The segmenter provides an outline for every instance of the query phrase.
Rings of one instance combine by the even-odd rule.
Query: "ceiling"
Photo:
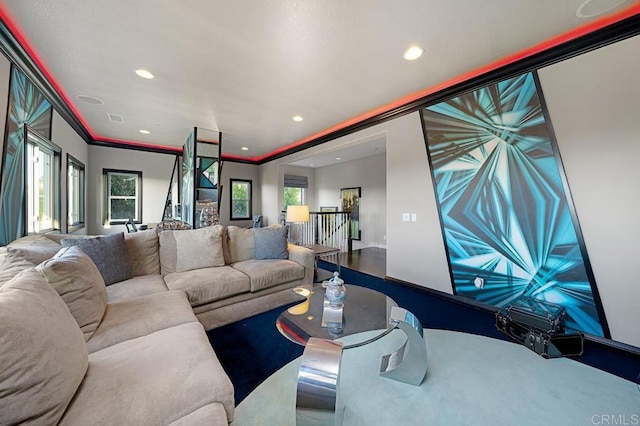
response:
[[[469,76],[504,59],[613,14],[638,7],[638,0],[489,0],[479,1],[423,0],[268,0],[190,0],[172,1],[0,0],[0,15],[35,60],[95,140],[131,142],[172,147],[182,146],[194,127],[222,131],[224,155],[256,161],[410,101],[463,76]],[[406,61],[402,54],[410,45],[421,45],[425,53],[418,60]],[[143,68],[156,75],[151,81],[137,76],[134,71]],[[81,96],[99,99],[102,103],[86,103]],[[109,115],[122,117],[122,122],[112,121]],[[298,114],[304,121],[291,120]]]

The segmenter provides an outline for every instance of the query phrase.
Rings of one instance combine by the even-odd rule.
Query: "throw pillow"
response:
[[[41,234],[35,234],[20,238],[10,243],[7,247],[9,253],[23,257],[28,261],[36,265],[54,256],[60,248],[60,245],[45,236]]]
[[[255,243],[254,228],[247,229],[231,225],[227,227],[228,240],[229,262],[231,264],[242,261],[253,259],[255,250]]]
[[[86,344],[81,331],[62,299],[33,267],[22,272],[0,288],[0,376],[0,424],[4,425],[25,423],[57,425],[82,381],[88,368],[88,356]]]
[[[75,239],[63,239],[61,243],[63,247],[78,246],[90,257],[100,272],[106,285],[110,285],[117,282],[123,281],[132,277],[132,271],[127,248],[123,233],[119,233],[110,235]]]
[[[287,227],[269,227],[265,228],[254,228],[255,250],[254,258],[258,260],[267,259],[288,259],[288,247],[287,243],[288,231]]]
[[[219,225],[191,230],[162,231],[159,235],[160,251],[160,259],[162,275],[166,275],[170,273],[187,271],[201,268],[225,266],[222,242],[222,238],[224,234],[224,227]]]
[[[93,335],[104,315],[107,303],[107,294],[102,276],[93,262],[78,246],[63,248],[52,258],[37,266],[36,270],[41,274],[64,300],[83,333],[86,341]]]
[[[159,252],[158,235],[156,231],[152,229],[133,233],[129,233],[124,235],[129,255],[133,276],[155,275],[160,274],[160,267]]]
[[[19,273],[26,269],[33,268],[35,265],[22,257],[8,252],[0,253],[0,288],[2,286],[13,278]]]

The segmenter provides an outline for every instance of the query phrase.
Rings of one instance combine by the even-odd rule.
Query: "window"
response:
[[[297,176],[284,174],[284,203],[283,210],[286,210],[289,205],[302,205],[306,204],[305,196],[308,185],[308,181],[306,176]]]
[[[104,169],[103,172],[105,183],[105,192],[106,196],[105,205],[106,209],[105,214],[105,222],[111,224],[125,224],[130,218],[136,223],[141,223],[142,213],[141,201],[142,197],[142,173],[137,171],[131,171]]]
[[[252,218],[252,180],[231,179],[231,189],[232,194],[231,201],[231,211],[230,220],[244,220]]]
[[[69,154],[67,154],[67,232],[72,232],[84,227],[85,221],[85,168],[84,164]]]
[[[28,234],[49,232],[60,228],[60,184],[61,148],[49,141],[27,127],[25,127],[26,152],[25,159],[26,226],[26,230]]]

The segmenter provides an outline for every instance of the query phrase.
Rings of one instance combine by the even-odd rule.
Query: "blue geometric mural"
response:
[[[26,124],[49,140],[51,136],[51,129],[52,109],[51,105],[38,89],[16,67],[12,65],[9,102],[7,113],[7,123],[4,144],[0,201],[0,245],[4,245],[24,235],[25,230],[24,215],[24,126]]]
[[[566,306],[567,327],[600,336],[608,334],[602,315],[593,278],[577,225],[572,217],[562,178],[563,172],[546,124],[533,74],[529,73],[463,95],[426,108],[422,112],[425,134],[455,293],[470,298],[503,308],[519,297],[526,296]]]

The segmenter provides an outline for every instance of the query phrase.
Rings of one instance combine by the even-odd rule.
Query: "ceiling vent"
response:
[[[96,105],[103,105],[104,103],[105,102],[97,98],[85,95],[78,95],[77,98],[82,101],[89,104]]]
[[[109,120],[112,122],[119,123],[124,123],[124,119],[123,116],[116,114],[108,113]]]

